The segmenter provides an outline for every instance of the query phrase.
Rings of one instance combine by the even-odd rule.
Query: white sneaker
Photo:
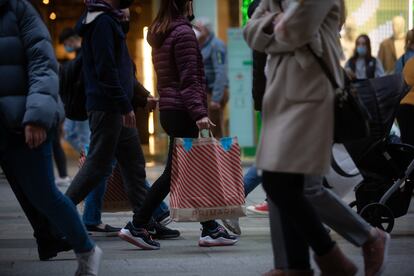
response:
[[[99,272],[100,265],[103,253],[101,249],[97,246],[96,246],[89,252],[76,254],[78,261],[78,268],[75,274],[75,276],[97,276]]]
[[[55,184],[59,187],[67,187],[71,184],[72,180],[71,178],[67,176],[68,177],[63,178],[57,177],[55,181]]]
[[[237,218],[233,219],[223,219],[222,221],[224,226],[230,231],[235,234],[239,236],[241,235],[241,229],[239,223],[239,219]]]

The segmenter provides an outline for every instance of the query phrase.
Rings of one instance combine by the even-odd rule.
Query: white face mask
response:
[[[199,31],[195,28],[193,28],[193,30],[196,36],[197,40],[199,40],[201,36],[201,32]]]

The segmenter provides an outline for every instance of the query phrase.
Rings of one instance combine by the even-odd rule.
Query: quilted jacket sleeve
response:
[[[54,52],[48,30],[35,10],[27,1],[20,1],[16,11],[19,22],[20,33],[25,51],[27,62],[28,84],[28,92],[26,102],[26,109],[23,120],[23,125],[32,124],[40,125],[48,130],[59,121],[59,114],[62,110],[58,94],[59,89],[58,78],[58,64]]]
[[[193,120],[195,121],[208,116],[207,107],[207,99],[204,71],[204,67],[202,61],[199,46],[194,33],[189,26],[185,26],[179,29],[175,37],[174,54],[180,80],[180,91],[184,102]]]

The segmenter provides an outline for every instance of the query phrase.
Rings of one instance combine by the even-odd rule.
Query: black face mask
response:
[[[126,9],[128,8],[133,4],[134,0],[120,0],[119,9]]]
[[[128,34],[128,33],[130,29],[130,21],[124,21],[122,22],[121,23],[121,27],[124,33],[124,34]]]
[[[188,15],[187,18],[190,22],[194,20],[195,18],[194,14],[190,15]]]

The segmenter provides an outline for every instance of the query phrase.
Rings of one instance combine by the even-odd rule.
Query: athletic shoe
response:
[[[67,241],[66,239],[60,238],[62,239],[41,240],[37,240],[38,248],[38,255],[40,260],[42,261],[46,261],[55,257],[59,254],[58,253],[72,250],[73,248]]]
[[[267,215],[269,214],[269,210],[267,201],[262,202],[262,203],[250,206],[247,207],[247,210],[253,213],[263,215]]]
[[[97,276],[99,272],[100,265],[103,253],[101,249],[97,246],[96,246],[89,252],[76,254],[78,261],[78,268],[75,274],[75,276]]]
[[[216,229],[212,230],[207,229],[203,227],[201,236],[199,240],[199,246],[202,247],[227,246],[230,246],[235,244],[238,242],[238,238],[229,234],[228,233],[225,229],[225,228],[220,225]]]
[[[376,229],[378,234],[375,240],[370,241],[363,245],[363,252],[365,267],[365,276],[377,276],[382,275],[386,267],[387,263],[388,251],[390,240],[390,235],[382,230]]]
[[[235,234],[240,236],[241,234],[241,229],[239,223],[239,219],[237,218],[235,219],[223,219],[222,221],[224,226],[230,231]]]
[[[164,226],[157,222],[152,222],[145,226],[145,228],[151,236],[155,239],[174,239],[179,237],[180,236],[180,232],[178,230],[174,230]]]
[[[102,224],[100,225],[86,225],[86,228],[89,234],[89,235],[97,237],[116,237],[119,231],[121,231],[121,228],[115,227],[113,227],[107,224]]]
[[[142,249],[147,250],[156,250],[160,249],[160,245],[157,241],[153,241],[151,236],[145,228],[135,228],[130,221],[118,234],[118,235],[121,239],[130,243]]]
[[[70,186],[70,185],[72,181],[73,180],[69,177],[67,176],[63,178],[58,177],[56,178],[55,183],[58,187],[66,187]]]
[[[163,226],[167,226],[169,224],[173,221],[171,217],[170,216],[170,212],[168,211],[166,212],[162,215],[156,219],[157,222]]]

